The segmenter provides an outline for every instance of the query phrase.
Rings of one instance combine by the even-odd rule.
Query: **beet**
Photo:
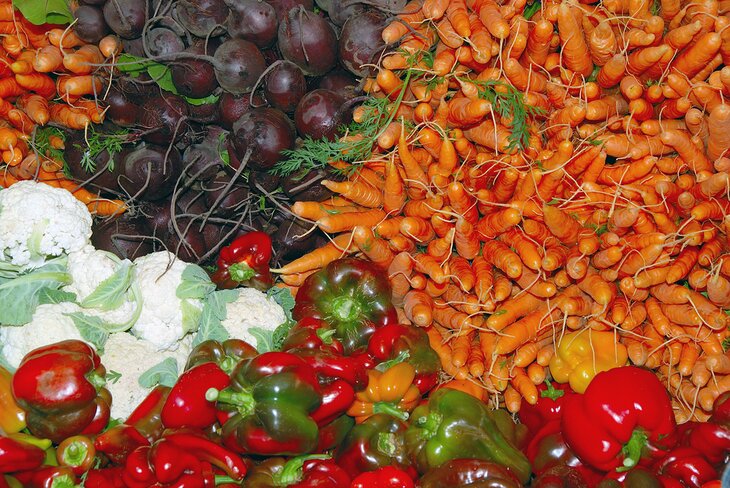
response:
[[[336,33],[330,24],[322,17],[299,6],[290,10],[280,23],[278,34],[278,46],[284,58],[298,65],[309,76],[322,76],[335,66],[337,59],[337,50],[338,42]]]
[[[232,143],[239,162],[249,150],[248,166],[252,169],[259,170],[269,170],[279,161],[282,150],[293,149],[295,138],[295,133],[293,125],[288,117],[281,110],[270,108],[254,108],[243,115],[233,126]],[[231,159],[231,164],[234,168],[238,168]]]

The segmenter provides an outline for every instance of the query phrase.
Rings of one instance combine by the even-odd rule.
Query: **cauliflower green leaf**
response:
[[[41,295],[44,290],[58,290],[64,285],[71,282],[71,276],[66,271],[66,262],[65,257],[48,261],[45,265],[27,272],[22,272],[12,276],[12,273],[0,273],[0,323],[7,325],[23,325],[29,322],[41,300]]]
[[[229,290],[221,290],[210,293],[205,301],[201,315],[197,333],[193,339],[192,345],[195,346],[206,340],[224,341],[231,337],[228,332],[223,326],[221,322],[227,318],[227,309],[226,304],[234,302],[238,296],[238,291],[234,289]]]
[[[181,276],[181,282],[176,289],[176,296],[181,299],[193,298],[194,299],[204,299],[212,292],[216,289],[216,285],[210,280],[210,278],[203,268],[194,264],[188,264],[183,272]]]
[[[81,302],[80,306],[84,308],[95,308],[103,311],[107,311],[115,309],[122,305],[126,298],[126,294],[132,282],[133,276],[133,266],[131,261],[125,259],[114,273],[100,283],[98,287]]]
[[[179,376],[177,361],[173,357],[168,357],[156,365],[146,371],[139,377],[138,381],[139,385],[145,388],[152,388],[158,385],[173,387]]]

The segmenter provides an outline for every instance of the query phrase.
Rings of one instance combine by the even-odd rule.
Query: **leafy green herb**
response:
[[[479,97],[489,101],[500,117],[511,120],[511,131],[508,138],[509,142],[507,149],[525,150],[529,145],[530,134],[527,125],[529,117],[543,114],[543,109],[525,104],[523,93],[513,86],[504,82],[495,80],[483,80],[463,79],[462,81],[476,85]]]
[[[595,82],[597,78],[597,76],[601,68],[600,66],[595,66],[591,73],[586,80],[586,81],[591,82]]]
[[[525,8],[523,12],[523,17],[528,20],[532,18],[532,16],[540,10],[541,4],[540,0],[535,0],[535,1],[528,3]]]
[[[650,8],[650,12],[652,16],[656,16],[660,14],[659,13],[661,9],[661,1],[659,0],[654,0],[651,5]]]
[[[549,202],[545,203],[548,205],[552,205],[550,206],[556,205],[560,203],[558,199],[554,198],[552,198]]]
[[[607,224],[598,225],[593,223],[589,224],[587,224],[586,227],[594,230],[597,236],[599,236],[599,237],[607,232],[608,232],[608,228]]]
[[[133,276],[133,269],[131,261],[125,259],[114,273],[106,279],[101,282],[98,287],[81,302],[81,307],[86,308],[96,308],[105,311],[112,310],[119,307],[125,300],[125,296],[131,284]]]
[[[179,376],[177,361],[173,357],[169,357],[147,370],[139,377],[138,381],[139,385],[145,388],[153,388],[158,385],[170,387],[174,386]]]
[[[80,164],[84,170],[91,173],[96,171],[96,163],[95,158],[105,151],[109,153],[109,164],[106,170],[111,171],[114,169],[114,158],[122,149],[124,145],[128,140],[129,130],[122,128],[117,129],[107,132],[99,132],[95,129],[93,124],[90,124],[86,132],[85,145],[77,144],[74,146],[83,152]]]
[[[71,11],[68,0],[13,0],[13,6],[18,9],[25,18],[30,22],[36,25],[49,24],[56,24],[63,25],[68,24],[74,20]]]
[[[181,299],[191,298],[196,299],[204,299],[210,293],[216,289],[216,285],[211,281],[209,276],[204,269],[197,265],[193,264],[188,264],[182,274],[180,283],[176,289],[176,296]]]
[[[59,128],[48,126],[36,128],[29,143],[32,149],[39,154],[57,161],[64,161],[64,150],[55,148],[51,143],[51,137],[58,137],[64,142],[66,138],[66,133]]]
[[[45,290],[58,290],[64,285],[71,282],[71,277],[66,271],[66,259],[55,259],[36,269],[9,277],[0,276],[0,323],[7,325],[24,325],[30,321],[35,310],[40,303],[41,295]]]
[[[118,372],[113,370],[109,370],[105,376],[105,379],[108,383],[115,384],[121,379],[122,375],[122,374]]]
[[[38,298],[39,300],[39,305],[44,304],[55,304],[59,303],[68,302],[76,303],[78,297],[74,293],[58,289],[43,288],[39,294]]]
[[[493,312],[492,315],[498,315],[496,316],[502,315],[507,313],[507,310],[505,309],[500,309],[500,310]]]

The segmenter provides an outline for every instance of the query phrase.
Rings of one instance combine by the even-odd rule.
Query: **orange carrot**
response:
[[[593,69],[593,65],[585,39],[583,30],[581,24],[577,21],[575,12],[571,7],[566,4],[561,4],[558,10],[558,30],[562,45],[562,55],[565,61],[567,68],[585,77],[589,76]]]
[[[434,307],[433,301],[429,295],[423,291],[411,290],[403,297],[403,306],[406,316],[415,326],[422,327],[426,327],[430,326],[433,320],[432,311]]]
[[[388,247],[387,242],[375,236],[372,230],[369,226],[361,225],[356,225],[353,230],[353,239],[358,248],[369,260],[384,268],[388,268],[395,256]]]
[[[282,274],[286,274],[301,273],[326,266],[330,262],[340,258],[349,253],[354,252],[355,248],[352,244],[352,236],[346,233],[337,236],[327,244],[310,252],[279,268],[272,271]]]

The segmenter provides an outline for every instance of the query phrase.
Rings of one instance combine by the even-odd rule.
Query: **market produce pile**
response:
[[[629,0],[584,1],[398,0],[361,3],[317,0],[0,0],[0,151],[0,486],[52,487],[255,486],[349,486],[718,487],[730,455],[730,104],[730,6],[721,1]]]

